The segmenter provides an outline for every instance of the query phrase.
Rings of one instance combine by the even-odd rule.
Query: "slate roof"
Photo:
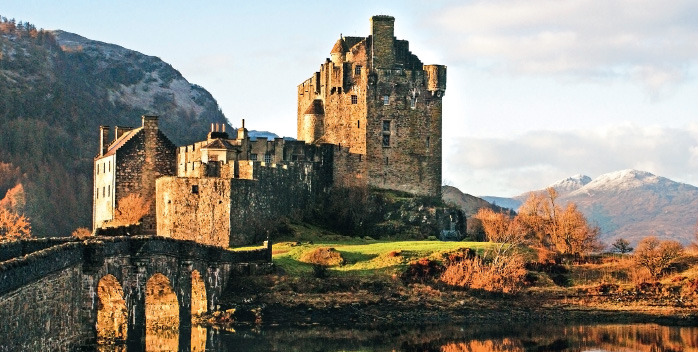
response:
[[[222,139],[216,139],[211,142],[202,148],[211,149],[227,149],[225,150],[231,149],[235,149],[233,145],[227,141]]]
[[[116,153],[116,151],[124,145],[129,140],[144,128],[140,127],[135,129],[134,129],[124,133],[123,135],[116,140],[110,144],[106,153],[102,157],[110,156]]]

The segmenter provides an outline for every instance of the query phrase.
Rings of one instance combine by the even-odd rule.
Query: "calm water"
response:
[[[584,325],[550,326],[535,325],[521,326],[446,326],[395,330],[390,329],[357,330],[316,327],[287,329],[276,328],[254,329],[241,329],[237,331],[230,331],[194,328],[191,335],[191,346],[187,348],[178,348],[179,337],[177,332],[147,333],[145,351],[359,351],[440,351],[444,352],[525,351],[671,351],[698,352],[698,327],[677,327],[648,324],[631,325]],[[100,346],[99,351],[125,351],[142,350],[144,346]]]

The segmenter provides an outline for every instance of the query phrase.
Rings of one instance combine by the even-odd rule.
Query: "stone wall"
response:
[[[369,88],[371,97],[368,102],[369,116],[367,131],[367,164],[369,182],[371,186],[409,192],[415,194],[436,196],[440,194],[441,180],[442,140],[442,102],[441,95],[436,95],[426,89],[424,70],[387,69],[376,70],[377,83]],[[388,104],[384,103],[387,96]]]
[[[285,217],[299,218],[308,210],[315,199],[326,191],[332,181],[332,169],[316,162],[299,162],[284,164],[267,164],[257,161],[240,161],[239,165],[240,179],[164,177],[157,181],[157,205],[158,233],[163,236],[179,239],[194,240],[198,242],[223,247],[245,245],[262,242],[266,237],[267,231],[271,231],[279,220]]]
[[[139,194],[146,199],[151,201],[149,213],[141,219],[143,232],[154,233],[156,228],[155,209],[155,180],[162,176],[174,176],[177,170],[176,157],[176,148],[169,140],[157,127],[157,117],[144,116],[143,130],[135,135],[117,151],[116,183],[115,204],[121,199],[133,193]]]
[[[66,351],[71,350],[71,346],[78,342],[84,330],[80,323],[81,313],[81,293],[76,288],[81,286],[82,247],[75,243],[67,243],[52,248],[40,250],[30,255],[0,263],[0,321],[0,351],[59,350]]]
[[[12,258],[0,262],[0,336],[0,351],[42,351],[47,350],[70,351],[86,345],[94,348],[98,305],[97,293],[100,280],[108,276],[116,288],[115,292],[122,292],[129,316],[128,337],[138,342],[145,332],[145,286],[147,281],[158,273],[167,277],[178,298],[180,323],[191,321],[192,272],[197,271],[205,284],[208,307],[215,307],[232,274],[268,274],[270,269],[271,247],[265,247],[257,250],[234,252],[191,242],[156,237],[137,236],[133,237],[98,237],[85,241],[72,240],[47,248],[42,248],[52,243],[62,243],[55,239],[40,241],[19,241],[12,244],[0,246],[0,251],[10,251],[2,258]],[[28,255],[18,256],[28,250]]]

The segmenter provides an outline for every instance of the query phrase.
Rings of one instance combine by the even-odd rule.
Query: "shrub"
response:
[[[524,267],[524,262],[522,257],[518,255],[510,256],[499,256],[495,258],[489,263],[484,262],[481,258],[478,257],[453,263],[447,267],[441,276],[441,281],[452,286],[474,289],[478,289],[490,292],[515,293],[519,292],[523,287],[525,282],[527,273]]]
[[[319,247],[312,250],[304,252],[300,259],[303,262],[325,266],[332,266],[343,265],[345,261],[340,252],[333,248],[329,247]]]
[[[72,237],[80,239],[85,239],[91,236],[92,236],[92,232],[88,229],[84,227],[80,227],[73,231],[71,235]]]
[[[445,253],[442,256],[444,262],[446,266],[469,259],[473,259],[477,257],[477,253],[473,250],[469,248],[459,248],[457,250]]]
[[[403,282],[419,282],[424,283],[433,280],[441,275],[444,270],[443,265],[436,261],[428,258],[420,258],[419,260],[411,262],[408,267],[402,275]]]

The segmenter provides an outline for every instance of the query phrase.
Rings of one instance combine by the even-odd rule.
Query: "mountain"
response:
[[[624,238],[634,243],[647,236],[675,239],[685,244],[692,242],[698,215],[698,187],[678,182],[643,171],[633,170],[623,170],[602,175],[580,188],[560,197],[561,203],[574,202],[589,219],[601,227],[603,240],[609,243],[618,238]]]
[[[98,152],[99,125],[140,126],[140,117],[147,113],[160,115],[160,128],[177,145],[199,141],[208,131],[211,123],[227,123],[215,99],[203,88],[190,83],[174,68],[160,59],[115,45],[92,40],[69,32],[37,30],[34,25],[0,19],[0,200],[6,198],[10,189],[14,198],[23,198],[15,210],[23,211],[30,218],[34,234],[40,237],[69,235],[76,227],[91,227],[92,181],[93,158]]]
[[[493,205],[499,206],[499,207],[511,209],[515,211],[522,205],[523,201],[515,198],[500,197],[492,196],[482,196],[481,199],[484,200]]]
[[[551,187],[555,189],[559,194],[566,194],[572,192],[581,188],[588,184],[593,180],[588,176],[580,174],[573,176],[557,182],[545,188]]]
[[[460,207],[468,218],[473,216],[482,208],[489,208],[498,212],[505,211],[508,209],[492,204],[485,200],[462,192],[458,188],[451,186],[442,186],[442,197],[444,202],[456,205]]]
[[[576,175],[548,186],[555,188],[559,194],[558,203],[563,205],[573,201],[590,221],[601,228],[601,240],[609,244],[619,237],[635,243],[647,236],[656,236],[661,238],[678,240],[684,244],[690,244],[694,239],[694,233],[698,219],[698,187],[673,181],[647,172],[629,169],[605,174],[592,180],[588,176]],[[510,204],[524,201],[531,192],[527,192],[522,195],[510,198],[482,197],[489,200],[494,198],[497,205]]]

